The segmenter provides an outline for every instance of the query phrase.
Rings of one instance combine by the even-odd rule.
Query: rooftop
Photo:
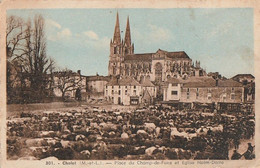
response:
[[[255,78],[252,74],[251,74],[238,74],[233,77],[232,76],[232,80],[234,78],[244,77]]]
[[[126,76],[128,77],[124,77],[120,79],[115,78],[115,77],[110,80],[107,84],[109,86],[119,85],[122,86],[130,86],[128,85],[133,86],[140,86],[140,83],[133,78],[131,77]]]

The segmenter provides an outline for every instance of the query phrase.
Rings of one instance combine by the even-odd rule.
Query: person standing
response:
[[[231,155],[231,160],[238,160],[243,156],[236,151],[238,150],[234,150],[234,152],[232,156]]]

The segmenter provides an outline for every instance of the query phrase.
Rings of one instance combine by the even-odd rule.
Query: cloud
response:
[[[171,32],[168,29],[156,26],[157,25],[150,25],[152,24],[148,25],[149,31],[148,39],[159,41],[164,41],[169,40],[171,36]]]
[[[50,19],[47,19],[46,22],[47,28],[54,28],[61,29],[61,25],[55,21]]]
[[[88,47],[99,49],[103,49],[107,50],[109,47],[110,40],[109,38],[105,36],[106,37],[99,37],[99,35],[95,32],[91,30],[87,30],[89,31],[85,31],[75,35],[75,38],[79,39],[77,40],[83,42],[82,44]]]
[[[97,34],[93,31],[90,30],[90,31],[83,32],[83,34],[89,38],[89,39],[94,40],[98,40],[99,38]]]
[[[64,28],[58,31],[49,31],[47,36],[48,40],[53,41],[65,40],[69,39],[72,35],[72,34],[71,30],[67,28]]]
[[[59,32],[57,32],[57,38],[60,39],[68,38],[72,36],[72,34],[70,30],[71,29],[66,28],[64,29]]]

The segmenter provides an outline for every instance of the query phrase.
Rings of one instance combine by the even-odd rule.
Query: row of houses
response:
[[[84,76],[79,73],[73,73],[74,78],[77,79],[82,78],[79,86],[81,90],[82,100],[99,99],[104,99],[114,104],[125,105],[141,105],[151,104],[159,100],[163,103],[170,104],[186,104],[189,108],[200,105],[211,104],[223,107],[234,106],[235,109],[237,104],[252,102],[253,104],[254,98],[254,76],[247,74],[239,74],[230,79],[220,78],[215,78],[212,76],[194,76],[186,79],[178,78],[169,78],[165,81],[160,83],[159,85],[151,81],[147,78],[144,78],[138,82],[135,78],[128,76],[123,77],[101,76],[97,75],[93,76]],[[71,98],[75,98],[76,87],[67,93]],[[55,96],[61,96],[61,93],[59,89],[55,89]],[[56,77],[56,83],[60,82],[58,77]],[[157,98],[161,96],[161,100]],[[78,77],[74,77],[78,75]]]

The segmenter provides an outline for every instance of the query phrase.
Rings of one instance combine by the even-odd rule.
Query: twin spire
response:
[[[119,16],[117,11],[116,23],[114,32],[113,43],[120,44],[121,42],[121,36],[119,21]],[[129,17],[128,15],[127,22],[125,36],[125,43],[127,46],[131,46],[131,37],[130,28]]]

